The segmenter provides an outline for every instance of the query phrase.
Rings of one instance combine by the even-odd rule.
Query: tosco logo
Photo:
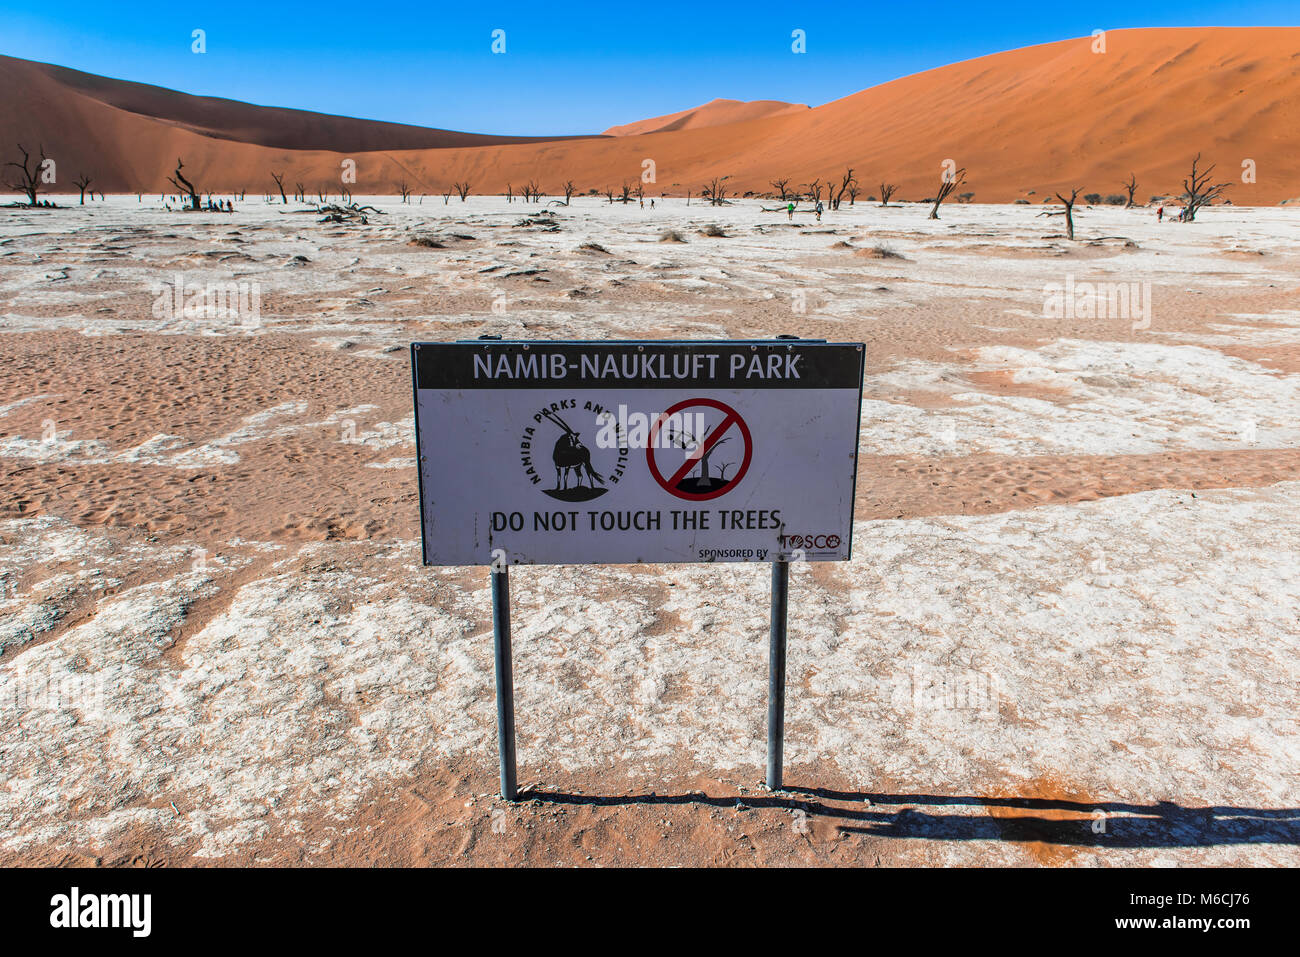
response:
[[[815,534],[805,535],[798,534],[794,535],[781,535],[779,539],[782,549],[802,549],[814,551],[832,551],[838,549],[842,542],[841,536],[834,534]]]

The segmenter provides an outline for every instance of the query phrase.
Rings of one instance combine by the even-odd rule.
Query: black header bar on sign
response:
[[[550,387],[660,389],[686,385],[698,388],[729,389],[858,389],[862,383],[863,344],[797,340],[767,340],[759,341],[595,341],[591,342],[493,341],[412,344],[416,389],[459,390],[486,389],[533,389]]]

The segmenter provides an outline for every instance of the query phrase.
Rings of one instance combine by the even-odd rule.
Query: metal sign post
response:
[[[785,705],[788,586],[788,562],[783,559],[772,562],[770,630],[768,710],[768,734],[766,780],[767,787],[773,791],[782,789],[783,755],[783,740]]]
[[[517,789],[511,641],[508,566],[502,566],[499,571],[494,567],[490,573],[493,611],[495,675],[501,792],[502,799],[513,802],[517,799]]]

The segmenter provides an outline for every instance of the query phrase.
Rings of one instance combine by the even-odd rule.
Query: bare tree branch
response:
[[[168,177],[169,181],[176,187],[178,191],[187,195],[190,203],[189,207],[190,211],[199,211],[201,207],[199,195],[192,183],[181,172],[183,165],[182,159],[178,157],[176,169],[173,175]]]
[[[1233,184],[1226,182],[1210,185],[1211,175],[1215,167],[1213,164],[1202,172],[1197,169],[1201,155],[1199,152],[1192,162],[1190,177],[1183,181],[1185,206],[1181,219],[1186,222],[1194,222],[1197,211],[1203,207],[1212,204],[1214,200],[1220,197],[1223,190]]]
[[[856,180],[853,175],[853,168],[848,168],[844,174],[839,189],[832,194],[832,187],[828,186],[828,200],[832,210],[838,210],[842,201],[843,195],[852,187],[856,190]]]
[[[1125,208],[1130,208],[1135,205],[1134,196],[1138,186],[1134,173],[1130,173],[1130,180],[1122,184],[1127,191],[1127,200]]]
[[[712,206],[729,205],[730,201],[726,197],[727,188],[724,182],[731,177],[727,175],[720,177],[715,177],[701,189],[701,194]]]
[[[965,168],[961,168],[951,175],[946,175],[941,178],[941,184],[930,211],[929,219],[935,220],[939,219],[938,212],[940,205],[955,188],[965,183]]]
[[[1063,205],[1063,210],[1050,210],[1039,213],[1038,216],[1064,216],[1066,220],[1067,232],[1067,239],[1074,240],[1073,207],[1078,196],[1080,187],[1074,187],[1068,199],[1057,191],[1056,195]]]
[[[33,163],[29,151],[18,143],[17,147],[23,157],[22,162],[11,161],[4,164],[4,168],[13,168],[19,171],[17,180],[5,179],[5,187],[24,193],[27,197],[29,206],[38,206],[37,196],[40,186],[39,175],[42,167],[46,160],[43,145],[38,148],[39,158]]]

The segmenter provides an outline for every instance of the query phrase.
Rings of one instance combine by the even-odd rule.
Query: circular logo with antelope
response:
[[[533,415],[533,423],[525,429],[521,442],[524,471],[530,482],[550,497],[566,502],[586,502],[605,494],[611,482],[610,470],[601,462],[600,455],[611,451],[599,447],[594,439],[604,411],[588,402],[580,406],[576,399],[549,403]],[[620,468],[622,463],[609,463],[614,468]]]

